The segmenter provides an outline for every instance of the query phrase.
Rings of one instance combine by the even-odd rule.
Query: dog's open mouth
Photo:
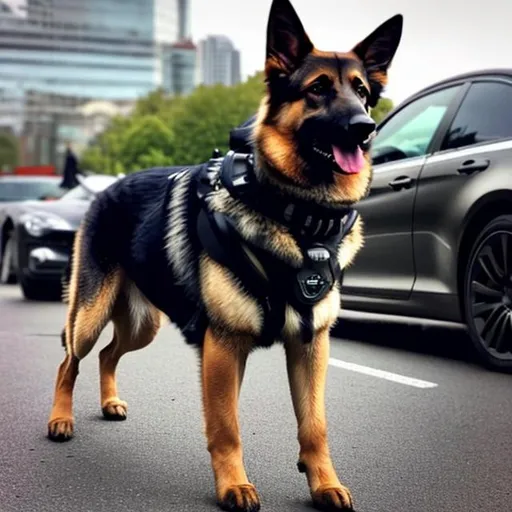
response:
[[[336,145],[326,146],[322,147],[317,141],[313,146],[313,150],[315,154],[332,164],[332,167],[335,172],[352,175],[357,174],[364,170],[367,163],[363,153],[364,145],[359,145],[349,148],[341,147]]]

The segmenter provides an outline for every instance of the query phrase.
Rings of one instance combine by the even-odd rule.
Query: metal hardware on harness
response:
[[[308,271],[302,271],[298,274],[297,278],[302,296],[301,299],[306,301],[309,303],[316,303],[319,297],[321,297],[326,289],[330,288],[328,283],[320,274],[314,273],[312,274]]]
[[[206,165],[207,165],[207,176],[210,184],[213,191],[219,190],[221,186],[220,179],[220,171],[221,171],[224,159],[218,149],[216,149],[212,152],[212,156]]]
[[[316,245],[303,251],[304,260],[302,268],[296,270],[295,279],[294,293],[296,300],[303,304],[313,306],[325,297],[333,287],[340,275],[341,271],[336,256],[336,247],[328,247],[320,245]],[[337,245],[336,240],[330,240],[331,245]],[[342,237],[339,237],[341,242]]]
[[[311,260],[316,261],[325,261],[329,259],[330,255],[328,250],[322,247],[316,247],[307,250],[307,253]]]

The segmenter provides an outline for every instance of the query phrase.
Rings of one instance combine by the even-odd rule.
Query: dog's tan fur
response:
[[[217,498],[222,507],[248,512],[259,510],[259,498],[255,488],[249,481],[244,467],[238,415],[239,392],[247,359],[263,327],[263,315],[256,299],[244,291],[237,277],[203,253],[200,259],[199,283],[202,299],[211,321],[201,348],[201,371],[206,434],[215,479]],[[151,304],[127,277],[121,267],[113,268],[102,283],[98,284],[94,296],[84,296],[83,287],[88,265],[82,232],[78,231],[75,241],[70,281],[66,294],[69,303],[65,332],[66,355],[58,370],[53,407],[48,424],[50,438],[66,440],[73,435],[72,395],[80,361],[90,352],[107,323],[113,321],[114,333],[111,343],[100,352],[99,363],[101,390],[100,403],[105,418],[115,420],[126,419],[128,404],[119,398],[116,380],[116,369],[122,354],[144,348],[154,339],[161,325],[162,313]],[[285,349],[290,388],[298,424],[299,466],[306,474],[313,502],[330,510],[352,510],[352,497],[335,472],[328,448],[325,406],[325,385],[329,354],[329,333],[340,311],[340,291],[337,284],[313,310],[314,341],[308,345],[300,342],[301,319],[299,313],[288,305],[281,340]],[[298,154],[294,134],[306,117],[311,116],[302,100],[291,101],[270,112],[272,90],[269,86],[268,94],[262,101],[254,131],[256,171],[262,181],[303,198],[334,206],[359,201],[366,194],[372,174],[368,153],[364,169],[358,175],[336,174],[332,183],[312,187],[303,172],[305,163]],[[209,208],[230,215],[243,239],[260,243],[269,251],[291,266],[299,269],[303,261],[302,251],[288,229],[252,211],[222,189],[209,195]],[[338,257],[341,268],[348,268],[363,245],[363,224],[360,217],[339,248]],[[175,269],[186,256],[186,246],[173,247],[172,237],[178,237],[183,227],[178,216],[171,225],[168,251],[171,264]],[[288,71],[278,59],[269,56],[266,65],[267,78]],[[320,67],[304,79],[306,87],[319,73],[331,74],[341,95],[341,79],[329,69]],[[311,53],[320,58],[342,57],[357,60],[355,53],[339,54],[323,52],[313,48]],[[356,76],[370,87],[363,73],[352,68],[344,79],[353,80]],[[382,72],[370,75],[373,81],[385,82],[387,75]],[[274,0],[278,8],[290,9],[286,0]]]

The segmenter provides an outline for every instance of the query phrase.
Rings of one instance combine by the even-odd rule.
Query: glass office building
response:
[[[191,40],[184,40],[174,44],[164,47],[162,57],[162,76],[163,80],[162,85],[163,89],[168,93],[174,95],[188,95],[194,90],[196,83],[196,47]]]
[[[162,49],[178,40],[180,29],[180,12],[186,12],[188,0],[0,0],[0,129],[7,127],[17,135],[47,137],[49,146],[54,145],[56,125],[66,125],[66,117],[75,117],[77,106],[91,100],[103,100],[119,102],[133,101],[162,85]],[[46,161],[56,160],[54,152],[49,149],[44,151]],[[32,131],[27,135],[27,125]],[[33,101],[39,97],[39,103]]]
[[[3,0],[3,8],[0,12],[0,90],[21,93],[26,90],[35,90],[48,93],[96,98],[124,100],[146,94],[161,83],[159,44],[176,42],[179,28],[177,0],[25,0],[24,4],[16,0],[17,10],[8,11],[9,1]]]

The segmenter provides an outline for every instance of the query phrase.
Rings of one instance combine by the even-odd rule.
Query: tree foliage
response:
[[[15,136],[10,133],[4,132],[0,132],[0,172],[4,166],[10,169],[12,169],[18,165],[19,157],[19,149],[18,142]]]
[[[228,149],[230,131],[254,114],[257,110],[264,93],[263,73],[259,72],[245,82],[231,87],[220,85],[207,87],[201,85],[190,95],[183,97],[169,97],[160,89],[152,92],[137,102],[130,116],[114,118],[107,129],[96,138],[81,156],[81,169],[110,174],[127,173],[154,166],[195,164],[206,161],[211,155],[213,149],[218,148],[224,152]],[[378,123],[393,106],[391,100],[383,98],[372,112],[372,116]]]
[[[371,110],[371,116],[378,125],[394,107],[392,100],[388,98],[381,98],[376,106]]]
[[[121,162],[126,172],[132,172],[140,169],[141,167],[172,164],[172,156],[174,152],[174,135],[170,127],[156,115],[144,115],[137,119],[137,122],[131,124],[124,136],[120,145],[121,155]]]
[[[173,124],[177,140],[175,157],[176,163],[199,163],[208,159],[213,149],[218,148],[224,152],[228,150],[230,130],[243,122],[255,113],[264,92],[263,81],[261,75],[256,75],[244,83],[233,87],[219,86],[209,87],[200,87],[184,101],[182,107],[175,112]]]

